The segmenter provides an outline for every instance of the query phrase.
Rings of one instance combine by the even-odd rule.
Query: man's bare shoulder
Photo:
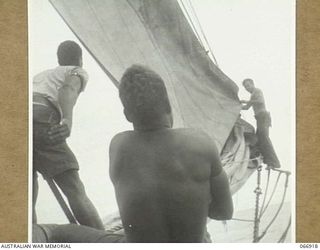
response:
[[[124,131],[122,132],[121,132],[115,135],[111,140],[110,144],[110,148],[114,147],[118,147],[125,143],[134,133],[134,131]]]

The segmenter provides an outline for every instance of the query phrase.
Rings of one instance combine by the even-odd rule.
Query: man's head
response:
[[[67,41],[62,42],[59,46],[57,52],[58,61],[59,65],[64,66],[82,66],[82,50],[81,48],[76,42],[67,40]]]
[[[255,88],[255,87],[254,83],[252,79],[246,78],[248,79],[244,79],[242,83],[244,87],[248,92],[252,93]]]
[[[134,65],[127,69],[121,79],[119,89],[119,95],[123,105],[126,118],[131,122],[141,124],[145,126],[151,125],[165,117],[170,117],[171,120],[171,108],[166,89],[162,78],[155,72],[143,66],[138,65]]]

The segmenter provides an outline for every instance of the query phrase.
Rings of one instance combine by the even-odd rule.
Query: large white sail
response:
[[[240,105],[237,95],[238,88],[223,72],[216,67],[198,41],[177,2],[170,0],[78,0],[51,0],[51,2],[67,24],[116,85],[126,68],[134,64],[140,64],[148,66],[161,75],[165,82],[173,110],[175,127],[187,127],[200,128],[212,137],[221,151],[239,115]]]

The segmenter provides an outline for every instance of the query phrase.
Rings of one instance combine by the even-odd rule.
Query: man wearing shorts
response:
[[[44,71],[35,76],[33,80],[33,222],[36,223],[36,217],[35,208],[38,191],[37,171],[46,179],[52,178],[57,184],[67,198],[75,217],[80,224],[92,227],[99,229],[103,229],[103,224],[94,206],[87,196],[82,182],[79,177],[79,168],[78,163],[74,155],[66,143],[66,138],[70,135],[72,127],[73,108],[80,93],[85,89],[88,78],[87,74],[82,67],[82,51],[79,45],[72,41],[65,41],[59,45],[57,53],[59,66],[53,69]]]

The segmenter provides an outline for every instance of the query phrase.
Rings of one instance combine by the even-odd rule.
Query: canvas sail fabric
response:
[[[133,64],[145,65],[157,72],[163,79],[167,88],[174,115],[174,127],[189,127],[202,129],[214,139],[220,151],[224,145],[240,111],[240,105],[237,95],[238,88],[222,71],[215,66],[198,41],[177,2],[170,0],[89,0],[51,0],[51,2],[67,24],[95,59],[110,78],[117,85],[124,71]]]
[[[183,13],[177,1],[170,0],[49,0],[70,28],[117,87],[120,79],[125,70],[133,64],[145,65],[157,72],[164,80],[168,93],[174,116],[174,127],[182,127],[197,128],[207,133],[215,142],[221,154],[223,163],[229,177],[233,194],[237,191],[249,176],[246,167],[248,165],[249,151],[239,128],[234,127],[239,115],[241,107],[237,94],[238,88],[235,83],[224,74],[211,60],[198,40]],[[237,163],[239,159],[244,163],[242,165]],[[230,148],[229,152],[225,152],[226,148]],[[229,136],[231,132],[235,136]]]
[[[221,153],[221,162],[224,169],[229,179],[231,193],[234,194],[245,184],[247,180],[255,170],[255,167],[259,164],[258,160],[253,161],[250,159],[252,147],[251,142],[244,137],[245,133],[250,136],[254,136],[254,130],[250,124],[239,118],[235,124],[231,132]],[[250,127],[250,131],[248,131],[247,127]]]

